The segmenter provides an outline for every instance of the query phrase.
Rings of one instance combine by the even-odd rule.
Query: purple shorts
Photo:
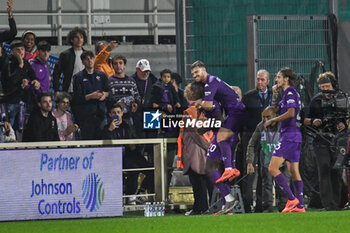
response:
[[[301,146],[301,142],[281,141],[280,143],[275,146],[275,150],[273,152],[272,156],[281,157],[282,157],[288,161],[293,162],[299,162],[300,158]]]
[[[217,132],[215,132],[214,135],[214,139],[209,147],[207,154],[207,159],[216,159],[223,160],[223,157],[220,151],[220,150],[219,146],[217,142]],[[238,136],[234,135],[228,140],[230,140],[231,148],[235,148],[238,142],[239,141]]]
[[[236,134],[240,131],[244,124],[246,119],[246,113],[245,109],[244,109],[237,112],[233,111],[229,111],[228,114],[228,115],[222,126],[224,128],[232,130],[232,132],[236,133]]]

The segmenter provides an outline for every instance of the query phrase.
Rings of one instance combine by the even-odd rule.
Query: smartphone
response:
[[[114,115],[113,118],[113,120],[115,120],[119,121],[119,115]]]

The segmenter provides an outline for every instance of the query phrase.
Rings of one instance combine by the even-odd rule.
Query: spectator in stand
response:
[[[109,43],[105,41],[100,41],[96,43],[95,48],[95,55],[96,53],[95,62],[95,69],[103,72],[108,76],[106,77],[110,77],[115,74],[115,72],[112,63],[112,58],[110,57],[111,51],[118,47],[118,43],[116,41],[112,41]]]
[[[156,83],[158,79],[151,73],[151,69],[150,62],[145,59],[140,59],[136,64],[136,72],[131,76],[135,81],[137,85],[137,88],[141,98],[141,103],[136,114],[134,114],[133,120],[135,124],[135,128],[142,129],[143,127],[142,123],[143,121],[143,110],[152,110],[151,95],[152,86]],[[147,132],[147,136],[145,131],[141,130],[137,132],[137,137],[139,138],[152,137],[156,137],[156,132]]]
[[[17,30],[15,21],[14,19],[12,10],[13,6],[13,0],[8,0],[7,2],[7,6],[8,18],[10,30],[0,30],[0,43],[5,42],[9,42],[13,40],[17,34]]]
[[[176,109],[176,113],[178,114],[182,114],[184,110],[188,108],[188,103],[185,97],[184,96],[184,90],[178,86],[182,83],[182,79],[181,76],[177,73],[172,73],[171,78],[171,82],[174,87],[176,92],[177,92],[179,100],[181,107]]]
[[[49,141],[60,141],[58,133],[57,122],[51,111],[52,109],[52,98],[50,93],[46,92],[41,92],[38,96],[38,104],[39,108],[32,112],[30,116],[27,124],[24,129],[23,136],[23,141],[26,142]]]
[[[68,33],[67,38],[67,44],[71,45],[72,47],[64,51],[59,55],[59,59],[55,66],[53,73],[53,88],[55,92],[62,91],[68,92],[71,94],[73,91],[73,81],[72,77],[77,73],[83,70],[84,66],[80,58],[80,57],[84,50],[83,46],[87,39],[86,33],[83,28],[75,27]],[[60,79],[61,74],[63,74],[62,90],[59,89]]]
[[[49,92],[50,90],[49,85],[50,87],[50,71],[48,63],[48,61],[50,54],[51,46],[48,42],[44,41],[40,41],[37,46],[38,54],[36,57],[29,61],[32,67],[35,72],[37,77],[40,84],[40,88],[39,91],[42,92],[42,91]]]
[[[94,54],[90,51],[84,51],[81,56],[81,60],[86,68],[74,75],[73,80],[74,80],[73,87],[74,92],[73,99],[75,107],[73,111],[74,116],[81,130],[81,138],[85,140],[91,140],[98,139],[102,128],[105,124],[106,110],[105,100],[108,96],[107,76],[102,72],[94,69]]]
[[[176,108],[180,108],[181,106],[179,102],[179,99],[174,87],[170,82],[172,73],[169,69],[165,69],[160,72],[161,78],[153,85],[151,93],[151,97],[152,107],[156,109],[161,109],[159,110],[164,111],[167,113],[173,113],[175,109]]]
[[[18,40],[15,40],[10,43],[11,53],[9,56],[3,56],[0,58],[1,80],[2,85],[5,96],[4,101],[6,105],[7,111],[7,115],[12,126],[13,126],[16,131],[19,127],[15,127],[15,119],[19,119],[18,116],[20,112],[20,101],[25,101],[28,99],[28,95],[31,95],[33,90],[39,90],[40,84],[37,79],[36,75],[29,63],[24,57],[24,46],[22,41]]]
[[[75,136],[74,134],[78,131],[79,127],[77,124],[73,124],[72,117],[68,110],[70,104],[71,96],[66,92],[62,92],[57,94],[56,99],[56,107],[57,107],[52,113],[54,117],[55,117],[57,122],[58,130],[59,137],[61,141],[68,141],[75,140]]]
[[[141,100],[141,104],[143,108],[152,108],[151,97],[151,91],[152,87],[156,82],[158,80],[151,72],[151,67],[149,61],[145,59],[142,59],[137,62],[136,67],[136,71],[131,77],[135,80]]]
[[[115,104],[109,111],[109,119],[108,123],[104,128],[102,135],[102,139],[130,139],[135,138],[130,127],[123,119],[123,108],[119,104]],[[123,169],[144,168],[153,166],[147,162],[147,161],[141,154],[134,144],[125,147],[125,151],[123,154]],[[132,195],[137,194],[138,178],[139,172],[128,172],[127,174],[125,194],[128,195]],[[153,171],[142,171],[146,176],[142,183],[140,192],[143,193],[147,190],[149,194],[154,192],[154,178]],[[132,202],[141,202],[146,199],[144,198],[129,197],[129,205]]]
[[[6,114],[6,110],[4,105],[2,104],[0,104],[0,143],[7,142],[12,142],[16,141],[16,138],[15,133],[13,129],[8,121]]]
[[[131,118],[137,110],[140,104],[141,100],[135,80],[125,74],[125,71],[127,60],[124,56],[120,55],[113,56],[113,66],[116,73],[108,79],[108,85],[109,95],[108,104],[109,108],[118,102],[124,106],[128,104],[124,109],[123,107],[124,115],[124,119],[134,130],[133,120],[132,122]],[[127,109],[131,109],[131,111],[127,111]],[[125,101],[129,99],[131,101]]]
[[[22,35],[22,40],[24,44],[25,49],[25,53],[24,58],[28,60],[35,58],[38,54],[37,46],[35,44],[36,35],[31,31],[25,31]]]

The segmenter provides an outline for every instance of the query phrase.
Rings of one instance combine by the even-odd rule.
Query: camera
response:
[[[336,145],[331,147],[330,149],[335,153],[336,159],[336,160],[333,166],[333,169],[339,169],[343,168],[343,166],[349,167],[350,166],[349,161],[350,158],[348,152],[347,154],[348,141],[348,137],[346,137],[342,136],[337,139],[334,144]]]
[[[321,107],[324,113],[324,117],[322,120],[324,124],[324,128],[326,132],[327,131],[331,132],[335,131],[336,126],[339,122],[347,120],[350,116],[350,97],[345,93],[339,91],[331,90],[329,91],[322,91]]]

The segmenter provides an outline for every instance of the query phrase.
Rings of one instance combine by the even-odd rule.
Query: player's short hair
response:
[[[191,70],[195,68],[196,67],[202,68],[203,66],[205,69],[205,65],[202,61],[198,60],[194,62],[191,66]]]

